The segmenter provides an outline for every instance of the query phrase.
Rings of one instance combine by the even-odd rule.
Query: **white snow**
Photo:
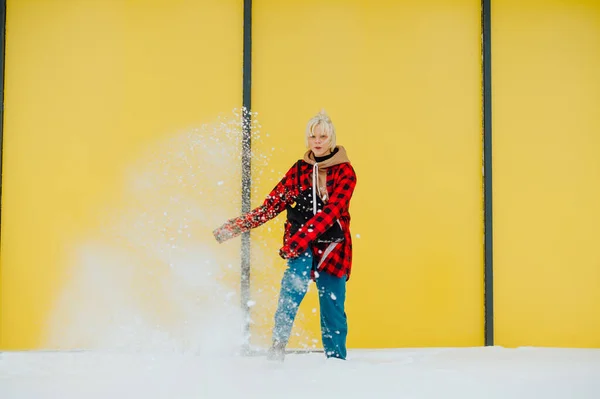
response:
[[[351,350],[347,361],[325,360],[322,353],[289,354],[283,364],[269,362],[262,356],[223,356],[180,353],[54,352],[7,352],[0,354],[0,399],[51,398],[71,399],[80,398],[346,398],[446,398],[475,399],[508,398],[512,399],[551,398],[600,398],[600,350],[528,348],[510,349],[492,347],[485,348],[400,349],[392,350]]]

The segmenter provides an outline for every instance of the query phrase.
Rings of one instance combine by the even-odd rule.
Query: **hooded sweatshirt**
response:
[[[313,188],[323,201],[327,202],[329,195],[326,184],[327,182],[327,170],[336,165],[344,163],[351,163],[347,155],[345,148],[341,146],[337,146],[332,153],[322,157],[315,157],[314,153],[309,149],[304,155],[303,160],[310,165],[313,166],[313,174],[316,170],[316,180],[313,176]]]

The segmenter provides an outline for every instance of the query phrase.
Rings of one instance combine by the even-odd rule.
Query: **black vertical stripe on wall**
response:
[[[0,75],[2,78],[0,81],[0,102],[1,100],[0,109],[0,225],[1,227],[2,203],[2,173],[3,151],[3,138],[4,116],[4,92],[5,70],[5,55],[6,21],[6,0],[0,1],[0,43],[1,47],[0,60]],[[0,342],[2,341],[2,337],[0,335]]]
[[[251,115],[251,103],[252,43],[252,0],[244,0],[243,25],[243,100],[242,160],[242,190],[241,192],[242,214],[249,212],[251,204]],[[244,337],[248,338],[250,331],[250,309],[249,305],[250,297],[250,232],[244,232],[241,238],[241,305],[243,313],[243,327]],[[246,345],[244,349],[247,353],[249,349],[249,344],[246,340]]]
[[[1,100],[0,109],[0,226],[1,224],[1,212],[2,182],[2,174],[3,136],[4,114],[4,92],[5,70],[5,55],[6,9],[6,0],[0,2],[0,21],[1,25],[0,30],[0,43],[1,47],[0,64],[0,73],[2,77],[0,84],[0,102]]]
[[[484,330],[486,346],[494,346],[494,305],[493,288],[494,284],[493,275],[493,217],[492,198],[493,194],[492,185],[492,113],[491,58],[491,0],[482,0],[482,44],[483,60],[482,64],[483,80],[483,118],[484,174],[483,178],[484,191],[484,276],[485,296],[484,300],[485,316],[485,325]]]

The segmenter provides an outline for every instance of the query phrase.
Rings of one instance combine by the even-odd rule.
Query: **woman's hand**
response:
[[[298,257],[299,255],[298,251],[292,249],[286,244],[279,250],[279,254],[281,258],[286,259],[293,259]]]
[[[232,238],[233,238],[242,233],[242,230],[234,223],[234,219],[228,221],[220,227],[214,230],[213,234],[216,240],[220,243],[222,243]]]

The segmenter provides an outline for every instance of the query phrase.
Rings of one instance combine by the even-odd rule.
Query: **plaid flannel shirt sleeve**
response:
[[[294,181],[295,169],[291,168],[265,199],[262,204],[251,211],[238,217],[230,219],[220,227],[214,230],[213,233],[218,242],[222,242],[235,237],[245,232],[257,227],[274,218],[286,208],[286,205],[290,204],[294,201],[292,181]]]
[[[344,164],[340,169],[339,176],[330,199],[324,207],[322,211],[313,216],[301,229],[292,236],[280,250],[280,256],[285,259],[297,257],[307,249],[312,241],[325,232],[339,219],[344,209],[347,209],[354,190],[356,185],[356,175],[354,170],[350,164]]]

